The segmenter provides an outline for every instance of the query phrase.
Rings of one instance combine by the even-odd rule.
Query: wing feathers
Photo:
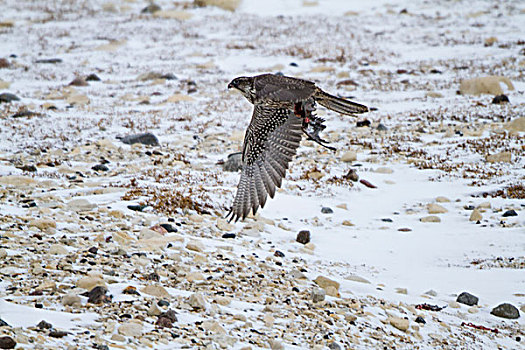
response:
[[[243,168],[233,206],[228,215],[230,220],[245,219],[251,210],[255,214],[258,208],[265,205],[268,194],[272,199],[275,194],[276,188],[280,188],[290,162],[295,154],[302,137],[302,120],[296,117],[292,110],[264,107],[256,105],[254,109],[254,114],[245,138],[243,154]],[[267,126],[274,126],[273,128]]]

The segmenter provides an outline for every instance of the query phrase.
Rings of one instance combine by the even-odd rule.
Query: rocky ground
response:
[[[225,348],[435,349],[514,349],[523,346],[524,329],[525,125],[525,8],[521,2],[405,2],[357,6],[358,2],[310,1],[286,3],[285,14],[275,13],[255,1],[210,1],[227,8],[161,0],[157,9],[141,1],[6,1],[0,16],[0,348],[54,349]],[[335,153],[305,140],[281,190],[257,216],[233,225],[222,219],[231,204],[238,178],[232,154],[239,151],[252,108],[240,95],[225,88],[234,76],[279,72],[316,81],[324,89],[374,107],[372,112],[355,120],[318,110],[328,121],[324,136],[338,149]]]

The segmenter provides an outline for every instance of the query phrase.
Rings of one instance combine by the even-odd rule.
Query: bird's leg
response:
[[[315,107],[313,103],[304,103],[303,108],[300,109],[303,114],[303,119],[302,128],[303,132],[307,135],[308,139],[313,141],[324,147],[334,151],[337,150],[333,147],[327,146],[328,141],[322,139],[319,135],[320,132],[326,128],[326,127],[323,123],[325,120],[317,116],[312,112],[315,111]],[[295,108],[297,111],[297,103]]]

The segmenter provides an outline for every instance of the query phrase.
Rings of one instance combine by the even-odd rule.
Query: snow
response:
[[[100,316],[95,313],[84,312],[78,314],[39,309],[23,306],[8,302],[4,300],[0,300],[0,316],[5,322],[14,327],[35,327],[40,321],[44,320],[57,328],[65,330],[72,330],[76,329],[80,326],[92,325]]]
[[[212,225],[231,203],[239,174],[220,171],[217,161],[240,149],[242,141],[232,141],[231,136],[246,129],[252,109],[240,94],[226,91],[226,84],[235,76],[275,72],[315,80],[322,88],[379,109],[361,117],[400,133],[386,136],[356,128],[354,120],[320,109],[318,113],[328,120],[326,134],[339,149],[335,154],[314,145],[303,144],[277,197],[269,200],[259,214],[277,225],[267,224],[259,237],[246,236],[243,222],[234,225],[238,240],[226,242],[214,236],[202,238],[209,254],[227,245],[233,253],[271,258],[276,248],[286,253],[286,259],[301,258],[307,262],[309,280],[323,274],[339,280],[343,297],[384,299],[392,303],[449,305],[464,290],[480,297],[480,309],[471,315],[467,306],[449,307],[438,317],[457,328],[467,313],[469,322],[506,328],[505,336],[494,340],[483,332],[471,346],[476,349],[486,344],[512,349],[518,345],[512,337],[523,330],[525,319],[503,320],[490,315],[491,308],[505,301],[522,308],[525,279],[523,268],[476,265],[474,261],[525,260],[525,212],[523,199],[478,196],[525,180],[524,133],[511,140],[498,139],[503,123],[524,115],[523,34],[525,19],[523,2],[499,4],[440,1],[244,0],[234,14],[215,8],[186,9],[194,16],[189,21],[155,20],[138,13],[145,3],[121,1],[115,13],[101,12],[102,0],[86,4],[93,12],[56,14],[57,20],[23,2],[8,1],[0,20],[15,20],[13,32],[0,32],[0,58],[14,54],[20,67],[0,70],[0,81],[11,81],[8,91],[21,96],[21,105],[42,113],[30,119],[9,119],[16,109],[2,105],[0,136],[0,176],[23,174],[17,167],[42,147],[47,153],[37,153],[48,161],[59,158],[70,176],[87,173],[100,159],[96,142],[108,138],[116,147],[104,155],[111,158],[121,149],[141,156],[111,160],[112,174],[86,178],[82,184],[69,183],[60,167],[41,166],[34,177],[53,181],[60,188],[32,194],[33,199],[56,195],[59,208],[28,209],[11,200],[12,187],[1,185],[0,214],[14,221],[0,224],[7,237],[34,216],[52,217],[72,199],[83,198],[103,209],[124,211],[126,230],[135,235],[141,226],[172,217],[148,208],[144,214],[126,209],[141,199],[122,200],[133,177],[143,185],[167,186],[171,189],[206,188],[215,213],[206,221]],[[23,306],[8,291],[10,284],[0,280],[0,318],[14,327],[32,327],[43,319],[59,328],[71,330],[98,325],[99,314],[83,310],[77,314]],[[508,107],[491,105],[492,96],[461,96],[456,93],[463,78],[503,74],[511,79],[515,90],[502,86],[512,102]],[[192,165],[146,162],[145,148],[120,144],[115,136],[151,131],[159,137],[164,155],[184,154]],[[75,76],[95,72],[103,80],[75,90],[91,98],[88,106],[72,106],[64,100],[47,97],[55,89],[62,90]],[[407,157],[385,153],[395,143],[407,153],[421,150],[441,164],[464,164],[456,170],[420,169]],[[484,152],[477,150],[474,143],[483,138],[495,139],[488,152],[513,151],[511,164],[487,164]],[[357,182],[350,186],[328,185],[325,179],[344,175],[350,168],[378,188],[372,189]],[[449,197],[439,223],[424,223],[419,220],[428,215],[426,206],[440,196]],[[244,312],[249,316],[262,312],[262,305],[234,299],[224,310],[233,314]],[[67,221],[62,213],[55,237],[83,235],[84,225]],[[135,300],[120,291],[130,284],[140,288],[140,281],[123,281],[109,285],[115,303]],[[135,80],[138,75],[149,71],[174,73],[178,79],[156,82]],[[196,81],[198,93],[188,94],[194,100],[177,103],[164,102],[174,93],[186,95],[186,80]],[[469,221],[470,209],[490,200],[491,207],[480,224]],[[310,229],[315,250],[307,251],[294,240],[297,231]],[[482,178],[463,176],[466,169],[477,166],[500,175]],[[366,321],[383,328],[381,321],[389,313],[375,306],[366,309],[376,317]],[[320,183],[302,178],[303,173],[315,166],[322,167],[323,177]],[[428,325],[420,331],[427,349],[439,325]],[[182,311],[179,322],[188,326],[206,318]],[[343,165],[340,154],[351,149],[358,150],[357,162]],[[175,178],[157,180],[147,170],[180,172]],[[36,58],[63,58],[61,65],[37,65]],[[116,40],[124,40],[120,47],[111,52],[96,48]],[[167,287],[171,296],[188,297],[190,291]],[[346,78],[359,82],[353,90],[336,84]],[[468,127],[484,128],[478,137],[459,132]],[[5,249],[9,258],[18,259],[26,250]],[[503,219],[501,214],[514,207],[519,215]],[[484,40],[493,35],[499,39],[496,45],[484,46]],[[347,279],[351,274],[366,279],[370,284]],[[49,111],[40,106],[51,101],[58,109]],[[392,174],[376,173],[378,167],[390,167]],[[26,266],[8,271],[30,275]],[[163,8],[173,8],[173,1],[158,1]],[[333,208],[334,214],[321,214],[323,206]],[[441,98],[426,97],[428,92],[440,92]],[[424,295],[429,289],[438,292],[434,298]],[[24,228],[26,237],[35,234],[32,228]],[[345,48],[344,60],[333,59]],[[312,71],[319,65],[333,71]],[[99,193],[113,185],[118,190]],[[427,132],[415,133],[417,124]],[[182,230],[178,234],[190,236],[193,232]],[[84,156],[75,160],[74,149]],[[99,235],[112,233],[101,227]],[[180,210],[174,216],[186,219]],[[414,73],[397,73],[400,68]],[[354,226],[341,225],[348,219]],[[49,1],[50,9],[60,5]],[[442,73],[428,73],[433,67]],[[183,243],[172,244],[183,250]]]

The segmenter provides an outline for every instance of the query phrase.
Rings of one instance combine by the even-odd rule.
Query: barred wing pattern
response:
[[[243,167],[237,191],[232,208],[228,214],[229,221],[242,219],[244,220],[251,210],[255,214],[259,206],[264,207],[268,194],[272,199],[275,194],[276,188],[280,188],[287,169],[300,143],[302,136],[302,119],[298,117],[289,109],[256,104],[254,108],[252,119],[246,133],[243,148]]]

